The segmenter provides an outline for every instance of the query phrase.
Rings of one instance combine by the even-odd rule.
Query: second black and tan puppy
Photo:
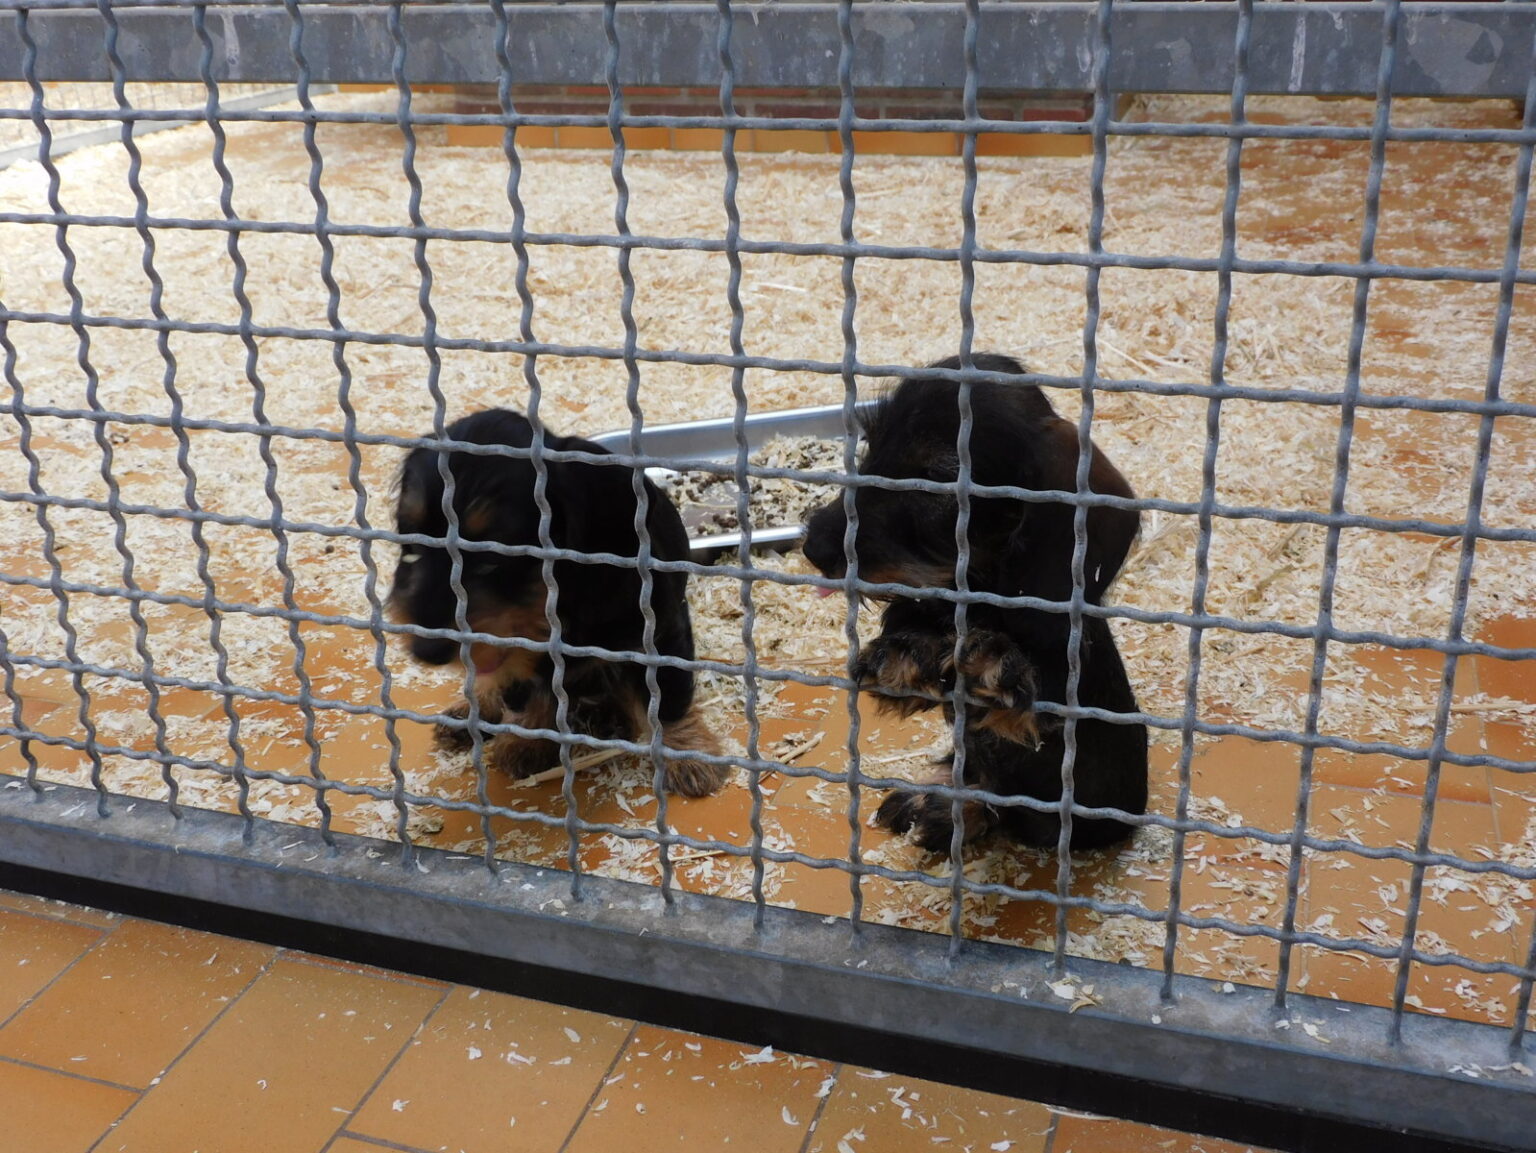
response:
[[[969,606],[966,639],[959,660],[968,691],[964,781],[996,794],[1059,802],[1065,745],[1061,718],[1034,712],[1035,700],[1066,702],[1069,624],[1067,612],[975,604]],[[969,444],[975,483],[1044,491],[1074,491],[1079,450],[1076,426],[1058,416],[1038,387],[978,381],[969,390],[974,422]],[[972,496],[967,581],[973,591],[1065,602],[1072,595],[1073,505]],[[864,581],[936,588],[956,588],[956,498],[953,494],[860,487],[856,495],[858,576]],[[881,634],[862,649],[855,666],[857,681],[886,708],[907,715],[940,704],[952,721],[956,678],[954,606],[950,601],[892,598],[884,612]],[[867,444],[858,470],[862,476],[954,482],[958,474],[958,385],[934,376],[906,380],[886,397],[866,423]],[[1147,738],[1144,726],[1083,718],[1077,722],[1073,796],[1078,805],[1142,814],[1147,800]],[[1079,704],[1116,712],[1136,712],[1138,706],[1106,620],[1083,617]],[[1088,511],[1084,598],[1097,605],[1120,570],[1139,529],[1139,512],[1099,506]],[[951,802],[936,796],[896,790],[881,805],[876,821],[934,851],[948,851],[953,827]],[[1018,806],[995,808],[971,801],[962,808],[967,841],[998,826],[1030,846],[1054,847],[1062,829],[1058,815]],[[839,497],[809,519],[804,553],[828,577],[846,575],[844,502]],[[1114,843],[1134,831],[1124,820],[1073,818],[1071,846],[1089,848]],[[1095,446],[1090,469],[1091,492],[1131,497],[1133,490]],[[1008,357],[980,354],[972,359],[977,370],[1020,375],[1025,369]],[[952,357],[932,367],[959,368]],[[950,781],[948,769],[933,780]]]
[[[634,558],[638,552],[632,472],[628,468],[573,461],[548,461],[546,496],[551,509],[550,542],[557,548]],[[448,454],[459,533],[464,540],[537,547],[539,539],[534,466],[527,458],[460,453]],[[643,652],[640,573],[632,567],[557,560],[552,570],[559,589],[557,612],[564,644]],[[543,641],[550,639],[541,558],[468,550],[461,553],[468,628],[495,636]],[[563,664],[569,728],[594,737],[644,741],[649,697],[643,664],[570,655]],[[552,658],[546,653],[480,642],[471,645],[475,696],[482,719],[553,730],[558,722]],[[405,545],[389,599],[396,620],[434,629],[455,629],[456,601],[450,581],[451,557],[445,547]],[[447,528],[438,451],[417,447],[403,463],[396,519],[399,532],[445,539]],[[720,745],[693,708],[693,673],[665,665],[657,670],[663,743],[674,749],[717,755]],[[695,655],[684,573],[653,572],[654,645],[660,654],[690,661]],[[449,440],[527,449],[534,432],[525,415],[496,408],[459,419],[445,430]],[[502,732],[487,743],[489,763],[519,779],[560,764],[558,743]],[[646,480],[651,554],[661,560],[687,560],[690,548],[681,518],[668,498]],[[724,768],[687,756],[666,762],[665,784],[673,793],[699,797],[716,791],[724,781]],[[413,636],[409,645],[414,656],[429,664],[446,664],[461,656],[459,640]],[[548,449],[604,454],[607,450],[587,440],[545,433]],[[467,728],[443,725],[438,730],[439,743],[452,748],[470,747]],[[451,712],[462,719],[469,711],[463,703]]]

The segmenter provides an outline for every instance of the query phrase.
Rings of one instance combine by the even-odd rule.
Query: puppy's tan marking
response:
[[[475,690],[482,703],[492,695],[498,702],[503,691],[515,682],[533,679],[544,653],[521,648],[476,642],[471,645],[471,659],[476,670]],[[537,642],[547,642],[551,633],[542,607],[519,606],[475,614],[469,619],[470,630],[510,638],[519,638]]]
[[[460,534],[469,539],[483,539],[487,529],[491,527],[495,519],[495,509],[488,500],[476,500],[463,513],[460,520]]]
[[[523,737],[513,733],[501,733],[494,738],[488,750],[488,763],[517,780],[545,770],[559,762],[559,744],[548,739]],[[554,729],[556,725],[555,699],[543,693],[534,693],[521,712],[509,715],[507,719],[530,729]]]
[[[670,792],[686,797],[701,797],[715,793],[725,782],[727,771],[725,767],[691,758],[668,759],[664,771],[664,783]],[[721,747],[716,736],[703,721],[696,708],[691,707],[684,716],[662,727],[663,744],[671,748],[715,755],[721,754]]]
[[[861,568],[858,575],[861,581],[873,584],[899,584],[917,588],[949,588],[955,585],[955,571],[953,566],[927,565],[912,562],[900,565],[876,569]]]
[[[1009,741],[1034,749],[1040,745],[1040,733],[1035,713],[1031,710],[1005,709],[992,709],[986,711],[980,719],[973,724],[975,728],[987,730]]]

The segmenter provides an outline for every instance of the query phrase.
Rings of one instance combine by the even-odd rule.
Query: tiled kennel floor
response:
[[[1317,836],[1412,849],[1418,833],[1425,781],[1423,763],[1323,751],[1315,763],[1308,829]],[[1532,929],[1533,885],[1485,874],[1430,868],[1417,935],[1420,948],[1484,960],[1523,961]],[[1530,775],[1446,765],[1442,771],[1430,848],[1474,861],[1499,858],[1529,864],[1536,818],[1536,782]],[[1300,770],[1297,746],[1227,737],[1199,746],[1190,766],[1197,814],[1282,833],[1293,825]],[[1304,857],[1297,923],[1318,933],[1398,944],[1411,874],[1407,865],[1339,852]],[[1184,847],[1183,910],[1278,929],[1285,907],[1288,850],[1251,839],[1192,835]],[[1536,752],[1528,726],[1483,718],[1491,701],[1508,717],[1536,707],[1536,676],[1527,665],[1478,657],[1460,662],[1450,747],[1530,761]],[[928,871],[940,879],[932,886],[870,878],[863,885],[866,920],[947,932],[948,889],[943,863],[867,823],[882,792],[864,790],[861,851],[894,867]],[[850,847],[844,786],[768,773],[762,784],[770,843],[824,858],[847,860]],[[835,691],[789,685],[763,717],[760,744],[771,756],[838,770],[846,765],[847,714]],[[1291,965],[1292,988],[1348,1001],[1389,1005],[1397,972],[1394,961],[1298,946]],[[1166,849],[1076,857],[1073,892],[1162,910],[1167,906],[1170,860]],[[1417,965],[1408,1003],[1420,1011],[1504,1024],[1515,982],[1454,967]],[[1181,972],[1261,985],[1276,980],[1279,947],[1270,939],[1208,929],[1183,931],[1176,963]],[[1073,910],[1071,953],[1159,965],[1163,933],[1155,924]],[[602,769],[577,776],[578,810],[587,821],[654,827],[656,805],[642,776],[608,777]],[[712,798],[670,801],[668,825],[689,837],[749,844],[751,792],[738,782]],[[353,717],[321,742],[325,774],[388,787],[387,745],[377,720]],[[1056,917],[1049,903],[992,899],[967,905],[968,936],[1049,948]],[[1343,656],[1369,687],[1432,698],[1441,676],[1437,656],[1361,647]],[[823,915],[848,915],[851,897],[846,873],[791,864],[771,870],[770,901]],[[866,707],[861,738],[864,772],[944,742],[932,719],[895,722]],[[1055,858],[994,843],[968,851],[968,872],[1028,890],[1055,890]],[[750,899],[750,862],[702,850],[678,851],[675,882],[685,888]],[[655,884],[660,864],[648,843],[587,835],[582,839],[582,865]],[[506,857],[562,867],[567,847],[565,830],[495,818],[491,829]],[[481,851],[479,817],[429,808],[411,819],[417,842],[465,852]],[[559,781],[523,789],[492,772],[487,783],[492,804],[563,817]],[[336,795],[334,828],[386,836],[394,807],[387,801]],[[365,679],[370,647],[360,639],[349,647],[318,648],[316,686]],[[1178,791],[1176,747],[1154,744],[1152,792],[1157,809],[1170,813]],[[301,741],[259,743],[265,767],[306,775],[310,750]],[[1536,622],[1507,618],[1477,638],[1508,647],[1536,645]],[[429,712],[446,707],[456,694],[439,686],[397,691],[395,704]],[[444,795],[473,800],[476,786],[467,765],[450,762],[434,785]],[[423,725],[401,722],[402,764],[429,761],[430,734]],[[61,700],[32,699],[38,723],[68,726],[75,709]],[[0,741],[0,772],[25,769],[15,741]],[[295,786],[291,814],[257,806],[257,813],[291,820],[312,802]],[[79,755],[40,745],[33,747],[43,766]],[[1423,744],[1424,735],[1381,730],[1373,738]],[[1304,692],[1305,672],[1296,670],[1281,689]],[[223,725],[223,713],[203,701],[209,723]]]
[[[530,1153],[745,1149],[757,1153],[885,1153],[937,1149],[1031,1153],[1234,1153],[1246,1147],[1113,1120],[1056,1113],[1044,1106],[747,1046],[187,930],[0,891],[0,1153],[439,1153]]]

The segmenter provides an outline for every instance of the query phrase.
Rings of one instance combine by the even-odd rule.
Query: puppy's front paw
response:
[[[1025,653],[1013,639],[1002,633],[989,630],[977,630],[969,632],[962,646],[958,668],[966,677],[968,694],[994,708],[1028,710],[1033,706],[1037,684],[1035,668]]]
[[[1007,740],[1034,748],[1039,742],[1039,733],[1033,709],[1038,683],[1034,665],[1014,640],[1003,633],[979,629],[968,634],[962,648],[958,669],[965,675],[967,697],[988,706],[978,717],[974,711],[969,719],[970,726],[989,730]]]
[[[553,741],[525,738],[509,733],[502,733],[491,741],[488,750],[488,763],[499,771],[507,773],[516,780],[531,776],[560,764],[559,745]]]
[[[686,797],[702,797],[712,795],[721,788],[727,778],[727,768],[690,758],[667,759],[664,769],[664,783],[669,793]]]
[[[941,634],[905,633],[882,634],[862,649],[853,669],[854,677],[860,687],[878,698],[878,705],[884,711],[905,717],[937,706],[943,693],[952,685],[951,669],[954,639]]]
[[[666,759],[663,782],[670,793],[687,797],[703,797],[717,792],[726,781],[728,768],[686,756]],[[684,716],[663,726],[663,742],[670,748],[717,755],[721,752],[719,741],[703,720],[696,708],[690,708]]]
[[[434,743],[439,750],[450,752],[467,751],[472,747],[473,742],[469,726],[438,723],[433,727]],[[504,710],[499,700],[483,697],[479,701],[479,720],[485,723],[496,724],[503,720]],[[462,701],[444,710],[445,715],[460,721],[467,721],[469,716],[469,705],[467,701]],[[493,742],[494,734],[481,730],[482,741],[487,744]]]
[[[434,744],[438,749],[449,752],[465,751],[471,748],[473,742],[470,728],[466,725],[453,725],[438,723],[433,727]],[[445,715],[460,721],[467,721],[469,714],[469,706],[467,701],[462,701],[444,710]],[[486,740],[490,739],[490,734],[482,734]]]
[[[943,797],[897,790],[887,795],[877,811],[874,823],[899,835],[911,832],[914,843],[927,851],[947,854],[950,849],[954,827],[951,801]],[[997,815],[987,806],[979,802],[965,801],[962,805],[963,843],[973,841],[994,829],[998,823]]]

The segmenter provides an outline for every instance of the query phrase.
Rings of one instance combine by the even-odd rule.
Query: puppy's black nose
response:
[[[411,653],[417,659],[429,665],[443,665],[451,662],[459,656],[460,647],[458,642],[447,639],[413,636],[410,642]]]
[[[805,555],[824,575],[834,578],[845,576],[847,566],[843,538],[848,523],[840,503],[823,506],[811,516],[807,524],[807,533],[802,547]]]

